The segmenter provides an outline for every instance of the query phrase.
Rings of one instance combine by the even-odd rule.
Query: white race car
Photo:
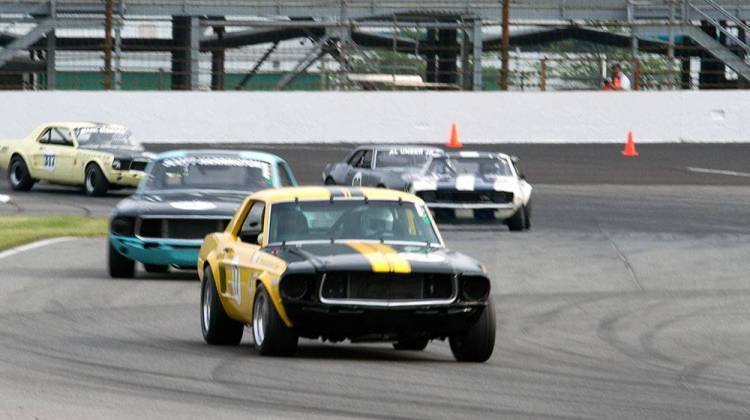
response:
[[[501,153],[460,151],[462,152],[448,152],[444,155],[434,157],[421,174],[412,180],[411,191],[425,201],[438,220],[447,221],[468,217],[478,220],[497,220],[504,221],[512,232],[529,229],[531,216],[531,195],[532,187],[517,167],[518,159]]]

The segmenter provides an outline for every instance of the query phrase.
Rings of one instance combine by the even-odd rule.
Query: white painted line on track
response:
[[[0,203],[8,203],[10,200],[10,196],[6,195],[0,194]]]
[[[57,243],[73,240],[79,238],[73,237],[57,237],[59,238],[54,238],[42,240],[23,245],[9,249],[4,251],[0,251],[0,259],[4,259],[23,252]]]
[[[693,167],[687,167],[687,170],[692,172],[710,174],[722,175],[742,177],[750,177],[750,173],[744,172],[739,172],[727,170],[722,170],[705,168]]]

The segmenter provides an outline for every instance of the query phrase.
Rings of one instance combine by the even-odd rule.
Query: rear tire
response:
[[[16,156],[11,159],[11,161],[8,170],[8,179],[12,189],[18,191],[28,191],[32,188],[36,181],[31,176],[28,170],[28,168],[23,158]]]
[[[166,273],[170,270],[168,265],[144,264],[145,271],[149,273]]]
[[[108,263],[109,275],[113,278],[134,278],[135,274],[135,261],[132,260],[122,255],[113,245],[110,240],[109,244]]]
[[[224,309],[219,297],[210,267],[207,267],[204,272],[201,291],[201,327],[203,336],[206,343],[213,345],[230,345],[235,346],[240,344],[245,326],[240,322],[234,320],[229,317]]]
[[[485,362],[490,358],[494,350],[496,331],[496,324],[494,304],[490,297],[488,303],[474,325],[463,333],[451,336],[449,338],[450,347],[456,361],[463,362]]]
[[[526,216],[526,211],[524,206],[522,206],[506,221],[510,231],[521,231],[525,229],[527,224],[525,214]]]
[[[288,356],[292,355],[297,351],[298,337],[296,333],[286,325],[278,314],[272,301],[264,286],[260,284],[257,289],[253,307],[253,335],[256,348],[261,355],[268,356]]]
[[[102,196],[107,193],[108,185],[108,181],[97,164],[91,163],[86,168],[83,188],[86,195],[91,196]]]
[[[397,350],[422,351],[428,346],[429,340],[425,338],[409,338],[411,339],[400,340],[394,343],[393,344],[394,349]]]

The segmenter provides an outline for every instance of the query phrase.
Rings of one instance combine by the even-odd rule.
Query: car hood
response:
[[[124,216],[157,215],[175,216],[184,215],[199,215],[229,217],[233,216],[236,211],[244,200],[251,192],[218,191],[214,192],[190,191],[178,191],[176,192],[168,192],[138,193],[120,202],[113,211],[113,215]]]
[[[88,151],[112,154],[115,158],[126,159],[142,158],[147,159],[153,155],[145,152],[143,146],[118,146],[106,145],[102,146],[90,145],[83,145],[78,147],[80,149]]]
[[[518,189],[518,179],[512,176],[477,175],[469,174],[463,174],[459,175],[444,175],[436,177],[431,175],[420,177],[413,182],[413,188],[415,192],[420,191],[451,190],[461,190],[465,191],[482,190],[487,190],[516,192]]]
[[[299,244],[283,246],[268,246],[265,251],[282,259],[287,263],[287,272],[322,273],[332,271],[395,272],[402,273],[458,273],[484,275],[484,269],[479,262],[462,254],[445,249],[418,245],[396,245],[367,242],[338,242],[332,243]]]

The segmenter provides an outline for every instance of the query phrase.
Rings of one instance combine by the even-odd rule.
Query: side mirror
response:
[[[258,234],[256,240],[256,244],[261,245],[262,245],[263,239],[263,234],[262,232]]]
[[[518,156],[513,155],[509,157],[511,158],[512,163],[516,164],[520,162],[520,160]]]

